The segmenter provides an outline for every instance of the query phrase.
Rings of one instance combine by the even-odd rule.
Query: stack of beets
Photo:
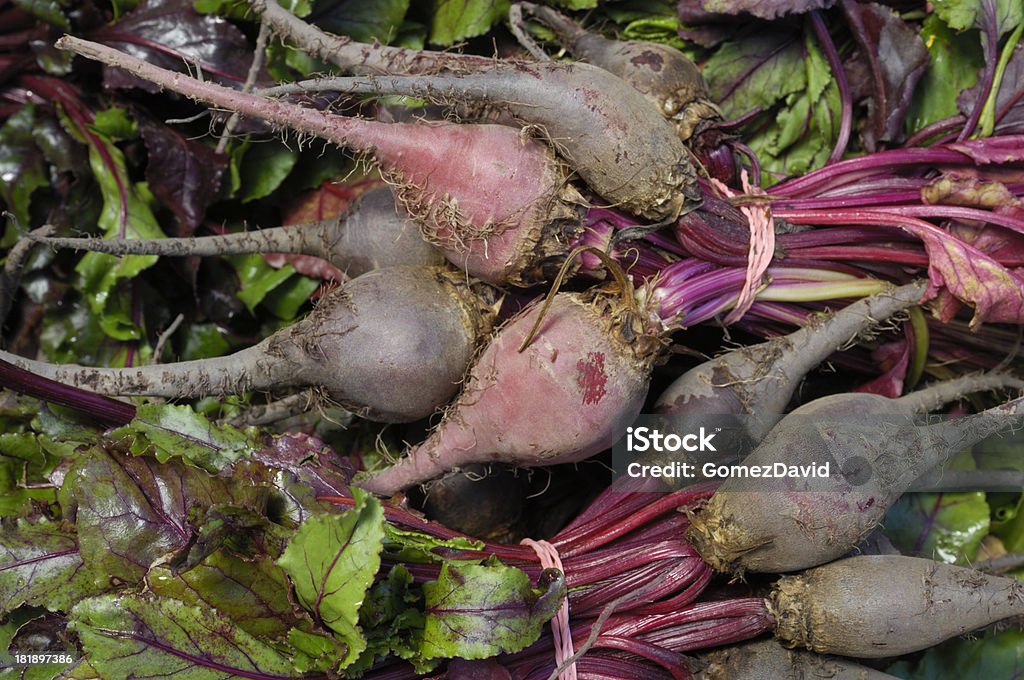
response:
[[[580,653],[569,661],[553,656],[551,634],[508,658],[449,664],[448,677],[546,678],[557,672],[592,678],[648,678],[889,677],[827,654],[865,659],[898,656],[1021,613],[1024,593],[1015,581],[917,558],[850,554],[879,524],[889,508],[914,482],[964,448],[1006,429],[1022,406],[1019,398],[953,421],[908,425],[912,420],[972,394],[1018,390],[1024,384],[1011,363],[965,346],[1012,344],[997,332],[981,340],[981,323],[1024,324],[1020,213],[922,198],[968,169],[976,181],[993,181],[1007,166],[1019,169],[1020,155],[995,153],[1008,139],[985,139],[882,152],[844,161],[762,191],[751,185],[697,69],[683,54],[661,45],[600,39],[545,6],[516,6],[551,28],[579,61],[499,59],[362,44],[323,33],[269,0],[250,0],[250,6],[276,34],[336,68],[339,75],[247,93],[169,71],[100,44],[68,36],[57,46],[204,103],[336,144],[373,160],[389,187],[370,192],[341,220],[234,235],[178,240],[104,240],[34,236],[48,245],[123,254],[200,255],[258,251],[304,253],[326,258],[349,277],[306,318],[243,351],[218,359],[121,369],[46,364],[4,353],[5,362],[68,385],[112,396],[146,395],[178,399],[310,387],[368,420],[402,423],[438,416],[427,436],[395,464],[356,477],[363,488],[388,497],[477,462],[532,467],[581,462],[609,449],[646,407],[673,423],[732,418],[727,452],[750,466],[830,464],[830,478],[709,481],[688,489],[659,491],[627,481],[604,492],[552,539],[569,586],[569,633]],[[322,91],[410,96],[448,107],[459,121],[392,123],[333,114],[288,102],[287,95]],[[684,372],[654,400],[649,394],[654,368],[665,363],[682,331],[723,317],[726,324],[766,340],[718,354]],[[806,375],[828,360],[851,367],[864,389],[808,400],[787,413]],[[937,361],[960,359],[960,375],[903,395],[903,380],[925,331],[925,354]],[[836,353],[880,333],[901,353],[896,368],[878,372],[862,352]],[[538,559],[528,547],[488,544],[483,550],[538,577]],[[735,161],[719,178],[707,177],[693,158],[723,155]],[[767,633],[808,653],[763,640],[688,658],[683,654],[749,640]],[[751,587],[725,583],[724,575],[787,574]],[[367,677],[415,677],[398,665],[373,669]],[[955,219],[979,232],[967,240],[942,228]],[[389,521],[425,530],[422,522],[392,507]],[[975,310],[970,331],[956,317],[965,304]],[[917,310],[925,304],[936,313],[929,321]]]

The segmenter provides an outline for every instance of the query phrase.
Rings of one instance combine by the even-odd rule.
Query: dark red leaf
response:
[[[929,53],[921,38],[892,10],[874,3],[859,3],[852,0],[843,0],[842,7],[863,56],[867,61],[873,76],[871,80],[873,92],[868,102],[869,120],[862,133],[868,151],[874,151],[880,142],[897,141],[917,83],[929,63]]]
[[[194,69],[197,65],[206,75],[222,81],[240,83],[244,82],[252,60],[252,51],[245,37],[238,28],[220,17],[198,14],[189,0],[144,0],[137,8],[112,25],[94,32],[89,37],[167,69],[178,71],[186,70],[186,59]],[[141,88],[157,93],[158,87],[118,69],[105,69],[104,85],[114,88]]]
[[[146,177],[152,191],[177,217],[176,236],[191,236],[204,217],[208,206],[217,197],[221,184],[222,175],[228,164],[226,155],[217,153],[210,146],[199,141],[188,139],[167,126],[153,122],[145,122],[139,127],[149,155],[146,171]]]

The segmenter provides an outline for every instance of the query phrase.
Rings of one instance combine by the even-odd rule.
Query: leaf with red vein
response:
[[[40,605],[52,610],[65,610],[80,599],[98,592],[91,584],[82,561],[74,534],[57,523],[44,520],[33,522],[22,519],[17,522],[0,526],[0,617],[23,605]]]
[[[99,596],[82,601],[73,609],[70,626],[78,634],[92,666],[102,678],[133,678],[137,680],[172,677],[178,680],[226,680],[230,678],[248,678],[252,680],[284,680],[299,676],[294,665],[278,650],[236,627],[229,619],[212,609],[190,606],[178,600],[150,595]]]

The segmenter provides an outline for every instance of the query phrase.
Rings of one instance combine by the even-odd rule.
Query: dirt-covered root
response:
[[[702,197],[688,152],[671,127],[638,92],[611,73],[591,64],[558,62],[532,63],[492,62],[484,72],[459,74],[323,78],[275,88],[261,94],[280,94],[303,91],[335,90],[361,94],[385,94],[409,96],[458,107],[472,101],[488,108],[509,111],[541,140],[550,143],[587,186],[610,204],[643,217],[659,220],[672,217],[700,204]]]
[[[774,422],[773,416],[783,413],[804,376],[833,353],[851,345],[861,336],[899,312],[918,304],[928,283],[920,281],[890,289],[857,301],[833,313],[812,317],[804,326],[790,334],[724,353],[689,370],[673,382],[659,397],[654,407],[655,412],[667,414],[739,414],[750,416],[748,436],[755,442],[760,441]]]
[[[733,645],[701,654],[693,663],[694,680],[897,680],[894,676],[837,657],[821,655],[799,649],[787,649],[775,640],[768,639]]]
[[[424,76],[421,80],[407,80],[402,87],[418,91],[412,95],[454,105],[464,112],[503,110],[512,114],[557,146],[561,154],[591,189],[611,203],[643,217],[660,220],[676,215],[684,208],[699,204],[700,195],[693,166],[674,128],[642,94],[610,71],[586,63],[500,61],[492,58],[444,52],[419,51],[351,41],[327,34],[295,17],[271,0],[249,0],[250,4],[278,34],[347,73],[381,76]],[[366,92],[384,94],[397,86],[390,78],[373,79]],[[339,80],[328,87],[341,87]],[[344,90],[361,91],[348,85]]]
[[[428,416],[455,396],[480,340],[490,331],[496,294],[489,287],[467,283],[465,276],[446,268],[399,267],[371,271],[327,295],[309,316],[252,347],[224,357],[126,368],[103,368],[48,364],[0,352],[0,358],[45,377],[103,394],[126,396],[155,396],[176,399],[317,387],[331,400],[361,416],[387,422],[408,422]]]
[[[741,464],[745,470],[771,470],[771,475],[746,476],[734,475],[725,480],[707,504],[694,512],[686,537],[714,569],[730,573],[782,573],[808,568],[836,559],[861,542],[880,522],[888,508],[922,475],[965,447],[1019,425],[1020,398],[972,415],[926,425],[915,423],[910,411],[900,411],[901,401],[864,393],[828,396],[805,404],[783,418]],[[991,389],[994,385],[978,381],[985,376],[969,376],[959,379],[961,395],[976,389]],[[784,463],[786,475],[777,477],[773,466]]]
[[[472,462],[503,462],[525,467],[581,461],[609,447],[637,416],[646,397],[652,363],[660,349],[657,340],[631,325],[638,319],[621,309],[619,298],[604,291],[556,294],[535,336],[523,351],[519,351],[537,320],[543,306],[532,306],[500,328],[471,369],[465,388],[430,435],[394,465],[356,481],[363,488],[386,495],[433,478],[458,467]]]
[[[391,190],[385,186],[365,192],[346,215],[321,221],[226,234],[184,238],[128,239],[78,238],[35,235],[32,239],[55,248],[64,248],[120,255],[156,255],[168,257],[203,256],[224,256],[249,253],[284,253],[309,255],[327,260],[350,279],[371,270],[383,267],[408,265],[437,266],[445,260],[444,255],[422,237],[419,226],[406,216],[399,215]]]
[[[565,163],[556,158],[551,147],[508,126],[447,123],[400,124],[340,116],[224,87],[167,70],[108,47],[66,35],[56,46],[128,71],[144,79],[204,103],[262,119],[298,132],[313,135],[374,158],[395,190],[402,207],[420,224],[427,240],[455,254],[448,256],[474,276],[495,284],[510,283],[502,276],[528,276],[530,272],[546,271],[548,256],[572,245],[566,239],[583,232],[579,220],[581,196],[567,182]],[[524,251],[538,256],[533,262],[509,264],[510,258]]]
[[[798,575],[783,577],[776,583],[768,600],[769,609],[776,623],[776,636],[785,643],[823,653],[862,658],[894,657],[927,648],[952,637],[968,633],[998,621],[1024,613],[1024,586],[1015,579],[988,575],[975,570],[912,557],[887,555],[853,557],[815,568]]]
[[[721,111],[711,100],[708,86],[696,64],[682,52],[670,46],[652,42],[631,40],[612,40],[583,29],[574,21],[550,7],[527,2],[519,2],[523,9],[555,32],[558,42],[576,58],[613,73],[646,97],[662,115],[673,123],[681,140],[688,141],[699,128],[722,119]]]

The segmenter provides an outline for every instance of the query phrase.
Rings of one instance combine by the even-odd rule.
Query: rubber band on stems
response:
[[[556,668],[560,668],[566,660],[572,658],[575,653],[569,622],[569,605],[567,597],[562,603],[558,611],[550,623],[553,636]],[[555,568],[564,574],[564,569],[558,553],[552,544],[544,540],[536,541],[526,538],[519,543],[533,549],[537,555],[542,568]],[[577,670],[575,660],[559,673],[558,680],[577,680]]]

